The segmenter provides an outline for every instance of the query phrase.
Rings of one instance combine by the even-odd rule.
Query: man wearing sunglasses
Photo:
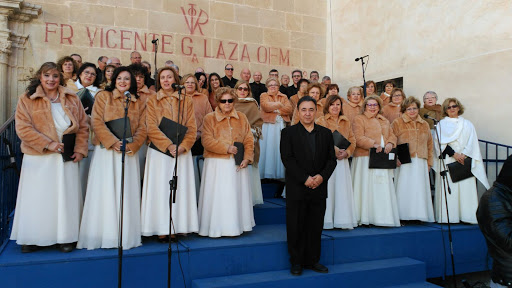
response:
[[[230,64],[226,64],[225,69],[225,76],[221,78],[225,87],[230,86],[228,87],[234,88],[238,80],[239,79],[234,78],[233,75],[234,70],[233,65]]]

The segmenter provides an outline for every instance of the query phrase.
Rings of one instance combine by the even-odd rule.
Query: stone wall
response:
[[[440,97],[440,102],[449,97],[458,97],[466,107],[465,117],[471,121],[476,127],[479,138],[506,144],[512,146],[512,135],[505,127],[511,119],[510,114],[512,107],[510,83],[512,76],[512,22],[506,20],[512,16],[511,1],[488,1],[482,0],[469,2],[461,0],[404,1],[400,0],[380,1],[359,1],[337,0],[332,2],[334,49],[327,45],[327,55],[332,55],[334,62],[334,82],[342,83],[344,94],[349,86],[362,84],[360,62],[353,62],[356,57],[370,54],[366,79],[379,81],[403,76],[406,95],[413,95],[421,98],[426,91],[431,90],[436,91]]]

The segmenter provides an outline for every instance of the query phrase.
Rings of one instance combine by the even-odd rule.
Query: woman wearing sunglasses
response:
[[[359,224],[368,225],[370,224],[378,226],[400,226],[398,210],[393,181],[393,169],[369,169],[369,156],[371,148],[375,148],[376,152],[389,154],[396,145],[396,137],[391,129],[389,121],[381,115],[382,111],[382,101],[379,96],[374,95],[366,97],[362,106],[362,114],[355,116],[353,124],[353,130],[356,140],[356,149],[354,150],[351,171],[353,181],[354,199],[356,208],[356,214]]]
[[[449,172],[447,172],[447,177],[449,185],[451,189],[451,194],[444,192],[444,186],[440,174],[436,172],[435,207],[436,221],[440,223],[446,223],[448,219],[446,211],[445,200],[445,196],[448,203],[449,215],[449,219],[450,223],[457,223],[461,221],[466,223],[477,224],[476,213],[478,205],[478,199],[476,183],[476,178],[480,181],[486,189],[490,188],[484,168],[476,131],[472,123],[461,116],[464,112],[464,107],[458,99],[454,98],[448,98],[442,103],[443,114],[444,118],[439,122],[437,135],[439,135],[440,149],[436,146],[437,155],[441,154],[445,161],[446,165],[455,162],[459,162],[460,164],[471,165],[471,172],[475,176],[453,183]],[[433,169],[437,172],[444,171],[441,167],[439,161],[435,161]],[[471,164],[464,161],[471,156]]]
[[[257,102],[252,96],[252,92],[249,83],[244,80],[239,80],[235,86],[235,90],[238,98],[238,100],[235,104],[235,109],[245,114],[246,115],[251,126],[251,131],[254,138],[254,159],[252,164],[248,167],[251,173],[251,184],[253,205],[259,204],[263,204],[263,200],[259,169],[258,168],[259,157],[260,151],[259,140],[261,136],[261,130],[263,122]]]
[[[199,235],[215,238],[225,236],[237,236],[246,231],[251,231],[255,224],[253,215],[250,174],[247,168],[253,161],[254,140],[249,122],[244,114],[233,107],[237,98],[234,90],[228,87],[221,87],[216,92],[215,99],[218,105],[214,112],[209,114],[204,117],[202,141],[204,148],[204,155],[205,159],[201,185],[198,210],[199,224]],[[240,152],[243,159],[240,164],[236,166],[235,155]],[[243,146],[243,151],[238,151]]]

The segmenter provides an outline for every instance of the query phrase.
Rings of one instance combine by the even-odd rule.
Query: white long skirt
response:
[[[250,165],[246,168],[250,170],[251,180],[252,200],[253,205],[262,204],[264,203],[263,199],[261,181],[260,177],[260,173],[258,167],[254,167],[253,165]]]
[[[452,194],[446,193],[446,199],[448,203],[449,215],[450,223],[455,223],[464,222],[473,224],[477,224],[476,213],[478,206],[478,199],[476,178],[472,177],[455,183],[452,182],[448,171],[447,174],[447,178]],[[445,196],[443,182],[440,173],[436,173],[435,190],[435,209],[436,221],[439,223],[447,223],[448,218],[446,211]],[[455,162],[455,159],[451,157],[447,157],[445,161],[446,165]]]
[[[170,187],[169,182],[172,177],[176,159],[168,156],[154,149],[149,148],[147,151],[145,174],[143,184],[141,216],[142,229],[142,236],[163,235],[169,235],[169,205]],[[180,155],[178,161],[178,186],[176,196],[176,203],[173,203],[172,209],[173,229],[171,234],[182,233],[190,233],[198,231],[198,223],[196,194],[192,156],[191,152],[189,151],[184,154]]]
[[[90,163],[92,162],[93,154],[94,156],[94,151],[89,150],[88,153],[88,157],[83,158],[79,163],[79,167],[81,184],[82,198],[82,202],[85,198],[87,187],[88,175],[90,167]]]
[[[114,248],[118,247],[120,217],[122,154],[112,150],[108,150],[97,145],[95,149],[95,154],[90,166],[88,185],[77,248],[95,249],[100,248]],[[122,245],[125,250],[141,245],[140,214],[140,187],[138,151],[135,155],[126,154],[125,163],[123,226],[123,240]]]
[[[428,164],[426,159],[425,159],[415,157],[411,159],[411,163],[404,164],[397,168],[397,176],[395,179],[395,186],[400,218],[402,220],[418,220],[426,222],[435,222],[431,196],[430,183],[429,179]]]
[[[79,229],[83,202],[82,198],[79,168],[79,164],[71,161],[63,162],[61,155],[55,153],[46,155],[24,155],[19,186],[15,213],[11,237],[18,245],[28,245],[49,246],[59,243],[64,244],[78,241]]]
[[[353,182],[354,198],[356,209],[356,214],[359,224],[382,226],[400,226],[399,214],[397,204],[393,180],[393,169],[369,169],[369,156],[362,156],[353,158],[352,169],[351,168]]]
[[[198,211],[199,217],[199,235],[212,237],[231,236],[237,236],[246,231],[251,231],[255,224],[253,212],[252,195],[250,181],[251,176],[247,168],[238,171],[233,158],[228,159],[214,158],[206,158],[203,169]]]
[[[281,117],[277,117],[276,123],[264,123],[262,127],[262,139],[260,139],[260,151],[259,170],[262,179],[283,179],[285,176],[285,168],[282,162],[280,154],[280,143],[281,131],[285,126],[285,124]]]
[[[337,160],[337,165],[332,176],[328,179],[328,197],[326,201],[326,209],[324,219],[324,229],[342,228],[343,229],[352,229],[357,226],[357,222],[356,213],[353,195],[352,182],[348,160],[344,159],[342,160]]]

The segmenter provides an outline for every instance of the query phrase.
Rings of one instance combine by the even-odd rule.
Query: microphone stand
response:
[[[367,97],[366,86],[365,74],[365,70],[364,63],[365,65],[364,58],[365,57],[362,57],[360,58],[362,67],[363,84],[363,90],[364,98],[366,98]]]
[[[176,149],[175,162],[174,166],[172,179],[169,181],[170,189],[169,208],[170,212],[169,217],[169,232],[168,255],[168,268],[167,287],[170,288],[171,286],[171,276],[172,254],[172,243],[171,238],[173,225],[172,220],[173,203],[175,203],[176,199],[176,195],[178,184],[178,169],[179,149],[180,143],[179,139],[180,133],[178,128],[176,132],[176,138],[179,141],[176,143]],[[182,119],[183,117],[181,109],[182,102],[181,97],[181,89],[182,88],[178,87],[178,108],[177,121],[179,125],[184,120],[180,121],[180,115]],[[177,233],[175,233],[175,238],[177,242]]]
[[[126,145],[126,135],[128,115],[128,110],[130,102],[130,93],[126,97],[126,104],[124,110],[125,114],[124,115],[124,124],[122,144],[121,148],[122,158],[121,184],[120,203],[120,224],[119,229],[118,252],[118,288],[122,288],[122,268],[123,246],[123,229],[124,207],[124,190],[125,182],[124,184],[125,172],[125,167]]]
[[[157,62],[158,44],[158,40],[160,39],[156,39],[152,41],[152,42],[154,46],[155,55],[154,56],[154,74],[155,80],[158,75]],[[160,87],[155,87],[156,91],[158,91]],[[158,86],[158,81],[155,81],[155,85]]]
[[[456,283],[455,267],[453,247],[453,241],[451,229],[451,224],[449,218],[449,213],[447,197],[446,191],[451,195],[451,190],[448,179],[448,174],[443,153],[441,150],[440,137],[440,127],[438,127],[439,123],[437,120],[434,120],[434,126],[436,130],[437,142],[439,149],[441,157],[440,158],[440,167],[439,172],[443,183],[443,190],[441,194],[442,197],[444,193],[444,199],[446,208],[447,220],[448,233],[450,248],[450,252],[452,267],[452,271],[453,287],[457,287]],[[441,230],[443,230],[442,227],[441,225]],[[441,170],[442,167],[442,172]]]

